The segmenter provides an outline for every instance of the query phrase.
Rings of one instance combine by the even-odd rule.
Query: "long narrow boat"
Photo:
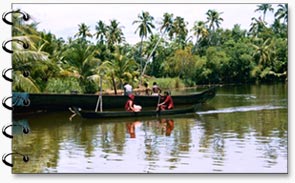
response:
[[[76,114],[77,114],[83,118],[93,118],[98,119],[111,118],[115,118],[134,117],[138,117],[151,116],[151,117],[172,115],[181,114],[193,113],[195,111],[195,107],[193,106],[189,107],[183,108],[168,110],[164,110],[160,111],[154,110],[144,110],[140,112],[117,111],[106,111],[102,112],[88,111],[77,108],[73,108]]]
[[[93,110],[96,108],[97,100],[99,95],[87,94],[27,94],[31,105],[25,106],[14,106],[13,114],[30,112],[39,111],[64,111],[73,106],[78,106],[85,110]],[[192,105],[202,103],[214,97],[216,93],[216,87],[211,87],[201,92],[189,94],[179,95],[172,95],[173,100],[175,106]],[[127,96],[117,95],[114,96],[110,95],[102,96],[103,103],[103,107],[104,110],[113,109],[120,109],[124,108],[125,103],[127,100]],[[147,96],[139,95],[135,97],[135,104],[141,105],[143,107],[153,107],[157,105],[158,100],[158,96]]]

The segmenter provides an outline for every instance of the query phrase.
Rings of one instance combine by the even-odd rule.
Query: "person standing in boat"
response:
[[[161,93],[161,89],[157,84],[155,81],[153,84],[152,90],[153,94],[151,95],[159,95]]]
[[[142,108],[140,105],[135,105],[134,102],[134,98],[135,98],[133,94],[129,94],[128,97],[128,99],[125,105],[125,110],[131,112],[140,112]]]
[[[168,91],[165,91],[164,94],[164,102],[163,102],[159,104],[158,103],[158,107],[161,109],[159,110],[169,110],[174,108],[174,105],[172,97],[170,96]]]
[[[148,83],[146,82],[144,83],[145,91],[145,95],[149,95],[152,94],[152,90],[148,87]]]
[[[132,94],[133,90],[132,86],[130,84],[126,83],[124,83],[123,87],[124,85],[124,95],[127,96],[130,94]]]

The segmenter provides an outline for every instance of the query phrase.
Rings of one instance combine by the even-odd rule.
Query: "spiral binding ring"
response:
[[[2,131],[3,135],[7,137],[12,139],[13,137],[13,135],[8,134],[6,131],[6,130],[8,127],[17,126],[21,126],[23,128],[23,132],[24,134],[28,134],[30,132],[29,128],[22,126],[24,125],[19,125],[11,124],[13,125],[9,125],[5,127],[6,126],[3,126]]]
[[[6,80],[10,82],[14,82],[12,81],[14,80],[6,76],[6,73],[11,70],[13,69],[11,68],[7,69],[4,69],[2,72],[2,77]]]
[[[22,16],[25,21],[28,21],[30,19],[30,15],[25,12],[22,11],[18,9],[19,10],[13,10],[9,12],[5,13],[3,13],[2,18],[2,19],[6,24],[13,25],[13,23],[7,20],[6,17],[8,14],[14,13],[18,13],[24,15]]]
[[[11,39],[13,40],[4,41],[2,44],[2,46],[3,50],[7,52],[12,54],[13,52],[13,51],[7,48],[6,49],[6,44],[13,41],[20,42],[22,45],[24,49],[28,49],[29,48],[29,44],[21,40],[17,39]]]
[[[12,105],[13,106],[8,106],[6,103],[7,100],[13,98],[13,96],[5,98],[3,98],[2,103],[3,107],[4,107],[9,110],[13,110],[14,109],[14,105],[15,107],[17,103],[18,104],[20,100],[22,100],[22,104],[27,107],[28,106],[30,105],[30,101],[29,99],[25,99],[19,96],[17,96],[16,95],[15,100]]]
[[[2,157],[2,162],[6,165],[12,167],[13,167],[13,164],[6,161],[7,156],[15,154],[23,156],[23,160],[26,164],[29,160],[29,157],[26,155],[24,155],[20,153],[10,153],[6,155],[5,153]]]
[[[13,82],[13,79],[6,76],[6,73],[11,70],[13,70],[13,68],[8,68],[10,69],[4,69],[2,72],[2,77],[6,80],[10,82]],[[30,74],[30,72],[28,71],[23,71],[23,75],[24,77],[28,77]]]

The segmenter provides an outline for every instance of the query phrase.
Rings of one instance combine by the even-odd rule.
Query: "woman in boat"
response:
[[[165,98],[164,102],[163,102],[159,104],[158,103],[158,107],[161,109],[159,110],[169,110],[174,108],[174,104],[171,96],[170,96],[168,91],[166,91],[164,92]]]
[[[128,99],[125,105],[125,110],[131,112],[140,112],[142,108],[141,106],[137,105],[134,104],[134,98],[135,98],[133,94],[129,94],[128,97]]]
[[[161,89],[157,84],[155,81],[153,84],[152,90],[153,94],[151,95],[159,95],[161,93]]]

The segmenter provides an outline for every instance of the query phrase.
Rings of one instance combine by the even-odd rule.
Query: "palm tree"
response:
[[[142,14],[137,16],[139,20],[135,20],[133,23],[134,24],[139,24],[135,32],[139,31],[139,35],[141,38],[141,42],[139,54],[140,60],[140,69],[141,75],[143,70],[142,59],[142,52],[143,40],[145,37],[146,39],[148,34],[152,34],[152,28],[156,28],[155,27],[153,23],[154,17],[149,14],[149,12],[142,12]],[[141,81],[140,82],[141,84]]]
[[[147,65],[150,61],[150,60],[159,44],[166,32],[168,32],[172,30],[173,24],[173,14],[165,13],[163,16],[162,24],[160,30],[162,32],[160,38],[158,38],[156,43],[148,57],[142,72],[141,74],[141,78],[144,75]],[[151,38],[153,38],[152,35]]]
[[[251,26],[249,30],[249,33],[253,35],[255,37],[259,35],[259,33],[263,31],[266,27],[266,22],[259,17],[258,19],[254,17],[250,20],[254,21],[249,25]]]
[[[288,4],[279,4],[278,7],[279,7],[276,13],[275,14],[275,18],[276,16],[279,20],[282,19],[283,19],[285,23],[288,22]]]
[[[207,15],[207,19],[206,23],[210,24],[209,25],[208,28],[214,32],[215,32],[215,29],[216,27],[219,28],[221,24],[221,20],[222,22],[223,20],[224,19],[219,16],[224,12],[218,12],[215,10],[208,10],[206,14]]]
[[[117,93],[117,82],[118,80],[120,88],[122,88],[124,82],[132,82],[138,74],[136,71],[137,67],[137,65],[135,61],[129,58],[128,53],[125,53],[123,48],[117,47],[114,54],[113,53],[113,58],[112,60],[103,62],[99,69],[103,69],[106,74],[111,81],[116,95]]]
[[[60,74],[63,76],[69,77],[73,77],[78,78],[82,87],[84,87],[84,92],[88,93],[90,92],[94,92],[92,88],[88,89],[88,84],[94,80],[95,76],[99,76],[96,72],[97,69],[101,63],[101,61],[95,57],[97,53],[96,48],[92,45],[90,45],[85,42],[80,42],[79,40],[75,40],[66,50],[63,54],[64,59],[63,60],[63,69]]]
[[[265,66],[269,65],[272,66],[272,62],[271,61],[273,60],[272,56],[274,51],[273,50],[273,45],[274,47],[272,40],[269,38],[258,45],[253,44],[254,50],[255,48],[254,57],[258,60],[258,64],[265,67]]]
[[[186,27],[188,23],[184,21],[184,18],[177,16],[174,21],[170,32],[169,33],[170,38],[175,37],[177,43],[181,45],[182,48],[184,48],[184,46],[186,43],[186,39],[188,32],[188,31],[187,27]]]
[[[264,12],[263,13],[263,21],[265,21],[265,16],[268,10],[269,11],[273,12],[275,10],[273,9],[271,4],[260,4],[262,5],[257,5],[258,8],[255,10],[255,12],[260,11]]]
[[[193,49],[195,50],[197,46],[200,39],[201,38],[207,37],[209,34],[209,33],[206,27],[205,22],[201,21],[195,21],[193,28],[191,30],[196,37],[196,41]]]
[[[110,24],[111,25],[107,26],[107,30],[106,35],[108,45],[113,46],[113,45],[123,43],[121,42],[125,41],[124,35],[122,29],[123,28],[119,26],[120,23],[116,20],[111,20]]]
[[[106,39],[107,31],[107,27],[104,23],[104,22],[100,20],[95,27],[96,33],[93,35],[97,37],[96,38],[100,43],[104,43]]]
[[[90,27],[85,24],[86,23],[82,23],[78,25],[79,27],[78,33],[75,34],[75,37],[80,37],[83,39],[81,40],[86,40],[87,37],[92,37],[92,34],[90,32]]]

